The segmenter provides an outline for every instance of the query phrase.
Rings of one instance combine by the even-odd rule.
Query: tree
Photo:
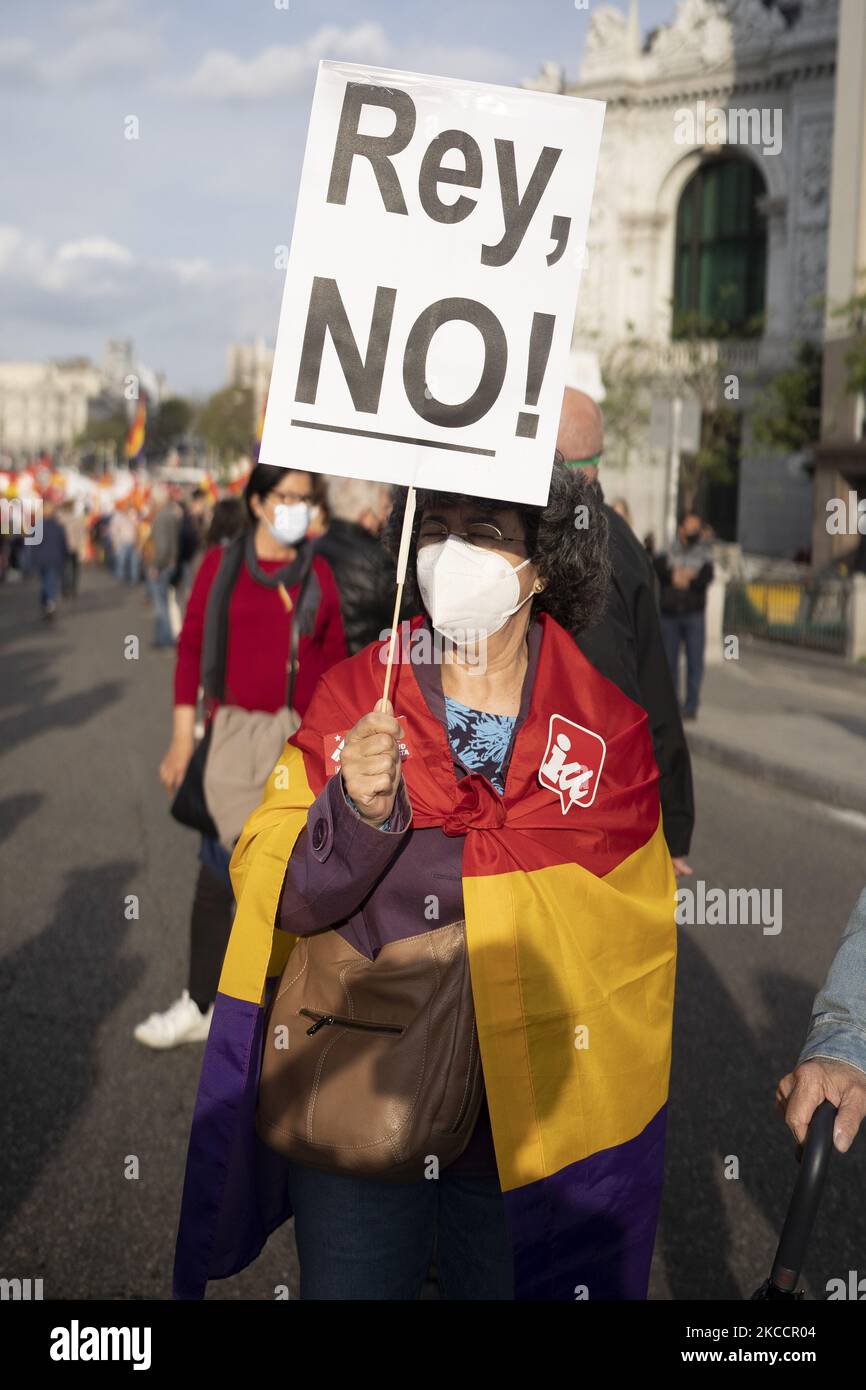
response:
[[[601,363],[606,392],[604,408],[606,434],[611,436],[624,464],[630,450],[642,441],[650,413],[648,403],[653,391],[667,397],[678,396],[697,400],[701,416],[701,435],[697,452],[680,454],[680,487],[684,506],[693,507],[704,482],[732,483],[740,439],[738,411],[720,400],[724,353],[715,340],[707,341],[703,335],[705,326],[695,314],[677,316],[674,337],[674,352],[663,353],[658,344],[636,336],[632,325],[628,325],[629,337],[613,348]],[[728,323],[716,320],[713,327],[720,340],[730,336]]]
[[[196,422],[197,431],[211,449],[222,458],[229,459],[249,453],[255,426],[253,415],[253,394],[251,388],[231,386],[218,391],[210,397],[203,407]]]
[[[832,316],[845,320],[849,332],[853,340],[846,352],[843,360],[847,371],[846,390],[854,395],[862,395],[866,401],[866,290],[853,296],[845,303],[832,311]],[[858,274],[858,279],[866,278],[866,270],[861,270]]]
[[[92,444],[113,444],[118,451],[122,448],[128,434],[129,424],[125,410],[122,405],[112,406],[109,413],[98,413],[90,415],[84,428],[76,438],[75,442],[78,447],[85,447]]]
[[[766,385],[761,403],[757,405],[751,418],[754,440],[772,451],[794,453],[815,442],[820,434],[822,355],[820,347],[811,341],[804,341],[799,344],[794,363],[771,379]]]
[[[678,350],[676,365],[666,375],[667,389],[696,400],[700,411],[700,431],[698,447],[694,453],[683,451],[680,461],[680,502],[683,510],[693,510],[706,483],[730,485],[734,481],[740,449],[740,413],[723,398],[722,385],[726,375],[724,342],[734,337],[751,337],[760,332],[763,321],[762,315],[753,316],[735,335],[730,323],[723,318],[703,319],[694,311],[674,316],[673,336]]]
[[[740,415],[730,404],[703,410],[701,415],[700,440],[697,452],[693,454],[683,453],[681,457],[680,480],[681,500],[684,511],[694,510],[705,482],[729,485],[735,481],[740,445]]]
[[[648,393],[655,371],[651,346],[635,335],[632,324],[628,324],[629,337],[611,348],[603,357],[600,366],[605,392],[603,407],[605,434],[605,452],[608,458],[616,459],[618,465],[623,468],[627,467],[630,451],[641,442],[649,419]]]
[[[148,411],[147,434],[146,442],[148,451],[158,454],[164,453],[181,439],[189,429],[193,416],[193,408],[186,400],[176,397],[168,397],[152,414]]]

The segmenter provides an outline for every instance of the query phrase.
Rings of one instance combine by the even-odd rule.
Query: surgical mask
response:
[[[278,543],[285,545],[293,545],[304,537],[310,525],[310,507],[305,501],[291,504],[277,504],[274,523],[264,519],[272,536]]]
[[[492,636],[533,596],[531,592],[521,601],[518,573],[530,563],[529,558],[515,568],[500,554],[451,536],[441,541],[423,546],[417,553],[416,571],[420,593],[435,629],[459,646]]]

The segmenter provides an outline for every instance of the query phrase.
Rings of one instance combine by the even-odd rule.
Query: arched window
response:
[[[755,203],[766,192],[763,177],[752,161],[739,157],[711,158],[699,168],[683,189],[677,212],[675,256],[673,338],[692,335],[717,338],[752,335],[761,331],[760,319],[764,312],[766,256],[766,222]]]

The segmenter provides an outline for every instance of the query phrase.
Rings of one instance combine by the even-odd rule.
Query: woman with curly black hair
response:
[[[608,527],[599,486],[584,473],[565,467],[561,453],[556,451],[547,505],[542,507],[421,489],[416,490],[416,512],[405,587],[404,611],[420,611],[424,605],[417,586],[416,557],[418,535],[432,536],[441,527],[443,514],[465,509],[474,516],[473,527],[487,550],[490,539],[482,533],[503,523],[503,535],[517,527],[521,530],[521,545],[507,554],[530,560],[534,580],[532,613],[548,612],[565,629],[574,635],[596,623],[601,616],[610,575],[607,540]],[[383,539],[396,558],[400,543],[405,502],[393,505]],[[527,575],[521,588],[526,591]]]
[[[597,485],[556,459],[547,508],[429,491],[418,492],[408,577],[421,608],[398,647],[389,700],[381,698],[390,641],[375,642],[324,675],[236,849],[231,867],[238,905],[206,1053],[190,1145],[175,1271],[175,1297],[201,1298],[207,1279],[234,1273],[255,1257],[269,1233],[294,1213],[302,1299],[416,1299],[421,1295],[435,1242],[440,1297],[451,1299],[645,1298],[660,1193],[675,946],[674,880],[660,823],[657,773],[645,713],[596,672],[568,634],[598,619],[608,581],[606,524]],[[389,534],[399,540],[404,507],[397,505]]]

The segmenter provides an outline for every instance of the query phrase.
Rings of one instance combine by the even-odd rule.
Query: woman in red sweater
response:
[[[347,655],[337,587],[329,564],[317,554],[310,560],[308,532],[319,479],[307,471],[257,464],[244,491],[250,526],[233,547],[214,546],[205,553],[194,582],[178,642],[174,687],[174,720],[172,740],[160,766],[160,779],[172,795],[181,784],[194,749],[194,730],[199,686],[222,688],[222,703],[274,714],[286,704],[293,621],[301,621],[292,705],[303,717],[320,675]],[[203,837],[199,854],[200,868],[192,907],[189,980],[180,998],[163,1013],[154,1013],[134,1030],[136,1039],[150,1047],[163,1048],[206,1038],[234,909],[228,866],[230,852],[217,840]],[[220,701],[205,695],[205,716],[210,719]],[[298,611],[303,576],[308,573],[299,618]]]

